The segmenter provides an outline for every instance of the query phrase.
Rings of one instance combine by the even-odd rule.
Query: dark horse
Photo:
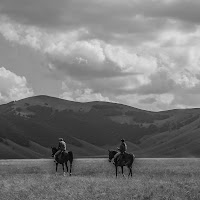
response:
[[[56,174],[57,172],[58,163],[61,164],[62,164],[64,176],[65,176],[64,165],[65,164],[67,171],[68,173],[68,166],[67,164],[69,160],[70,164],[70,168],[69,175],[71,176],[72,165],[73,159],[73,155],[72,151],[66,152],[65,151],[61,153],[56,157],[57,164],[56,162]],[[54,157],[55,153],[59,150],[55,147],[51,147],[52,149],[52,157]]]
[[[114,162],[116,170],[116,178],[117,176],[117,167],[120,166],[122,171],[123,176],[124,176],[123,171],[123,166],[127,166],[128,170],[129,168],[129,172],[128,176],[130,176],[130,174],[132,178],[132,166],[132,165],[134,161],[135,157],[133,154],[128,153],[124,153],[123,156],[123,158],[119,159],[117,157],[117,160],[116,158]],[[114,155],[118,152],[114,150],[108,150],[109,152],[109,162],[111,162],[111,161],[114,157]]]

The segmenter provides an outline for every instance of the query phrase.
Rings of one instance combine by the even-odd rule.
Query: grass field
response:
[[[112,200],[135,199],[148,200],[152,199],[167,200],[173,199],[180,200],[188,200],[192,199],[196,200],[200,200],[200,159],[190,158],[192,159],[136,159],[133,166],[133,178],[123,178],[120,172],[119,176],[116,180],[114,166],[105,159],[80,159],[74,160],[73,167],[73,173],[71,177],[62,175],[62,169],[60,165],[58,170],[59,174],[55,177],[55,165],[52,160],[0,160],[0,200],[8,200],[48,199],[69,200],[104,199]],[[125,171],[126,175],[128,172],[126,169]]]

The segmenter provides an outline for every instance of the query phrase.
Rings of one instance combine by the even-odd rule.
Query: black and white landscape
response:
[[[1,147],[0,158],[41,158],[50,156],[50,147],[57,145],[58,137],[64,137],[68,144],[68,148],[74,151],[76,156],[104,156],[107,152],[107,148],[116,148],[121,138],[125,138],[128,144],[128,150],[135,153],[139,157],[199,157],[200,153],[199,145],[200,139],[199,129],[200,83],[200,2],[196,0],[96,0],[77,0],[73,1],[65,0],[0,0],[0,7],[0,143]]]
[[[200,194],[200,33],[200,0],[0,0],[0,200],[11,200],[15,199],[26,200],[63,199],[76,200],[134,200],[200,200]],[[121,150],[122,154],[116,154],[120,144],[125,146]],[[58,141],[61,141],[61,152],[57,151]],[[69,151],[65,151],[65,143],[59,138],[63,138]],[[124,138],[128,148],[124,154],[126,145],[122,143]]]

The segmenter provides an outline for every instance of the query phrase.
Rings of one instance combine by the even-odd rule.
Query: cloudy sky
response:
[[[120,103],[143,109],[157,111],[178,108],[200,107],[200,0],[94,0],[0,0],[0,104],[30,96],[43,94],[70,100],[83,102],[100,100]]]

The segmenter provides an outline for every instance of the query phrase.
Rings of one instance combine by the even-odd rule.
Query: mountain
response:
[[[180,109],[158,112],[151,112],[120,104],[107,102],[91,102],[83,103],[70,101],[48,96],[40,95],[8,103],[0,106],[0,147],[2,151],[0,154],[0,158],[36,158],[51,157],[50,146],[57,146],[58,137],[62,137],[67,141],[68,149],[72,150],[76,157],[89,156],[106,156],[108,148],[116,148],[121,138],[125,138],[127,140],[129,151],[134,153],[138,157],[200,157],[200,122],[200,109]]]

